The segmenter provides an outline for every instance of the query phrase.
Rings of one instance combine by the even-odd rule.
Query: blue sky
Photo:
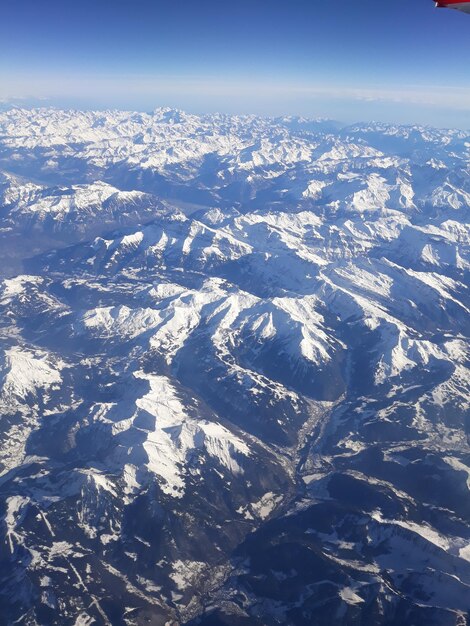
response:
[[[113,107],[149,110],[161,105],[176,106],[193,112],[220,111],[274,115],[289,114],[332,117],[346,121],[373,119],[470,127],[470,16],[455,11],[434,9],[432,0],[287,0],[217,0],[165,0],[66,0],[3,0],[0,27],[0,98],[19,97],[49,98],[57,105],[83,107]]]

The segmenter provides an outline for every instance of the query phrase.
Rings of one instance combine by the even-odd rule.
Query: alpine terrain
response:
[[[192,115],[163,108],[148,114],[113,111],[86,112],[6,107],[0,114],[0,624],[8,626],[178,626],[470,626],[470,294],[470,134],[460,131],[380,124],[340,125],[327,120]]]

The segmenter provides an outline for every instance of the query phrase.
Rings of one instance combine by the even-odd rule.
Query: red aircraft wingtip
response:
[[[446,8],[458,10],[466,13],[470,13],[470,0],[449,0],[445,1],[441,0],[435,0],[436,6],[439,8]]]

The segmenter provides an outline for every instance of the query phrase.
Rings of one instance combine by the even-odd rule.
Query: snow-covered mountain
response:
[[[460,131],[372,124],[344,127],[322,120],[191,115],[162,108],[150,114],[11,109],[0,113],[0,535],[0,612],[5,624],[56,625],[270,625],[463,626],[470,622],[470,376],[469,353],[470,135]]]

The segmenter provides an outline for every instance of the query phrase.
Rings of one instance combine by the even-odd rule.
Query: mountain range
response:
[[[196,116],[163,107],[151,113],[11,108],[0,112],[0,611],[4,625],[226,626],[465,626],[470,624],[470,297],[470,135],[462,131],[371,123],[346,126],[327,120],[216,115]]]

